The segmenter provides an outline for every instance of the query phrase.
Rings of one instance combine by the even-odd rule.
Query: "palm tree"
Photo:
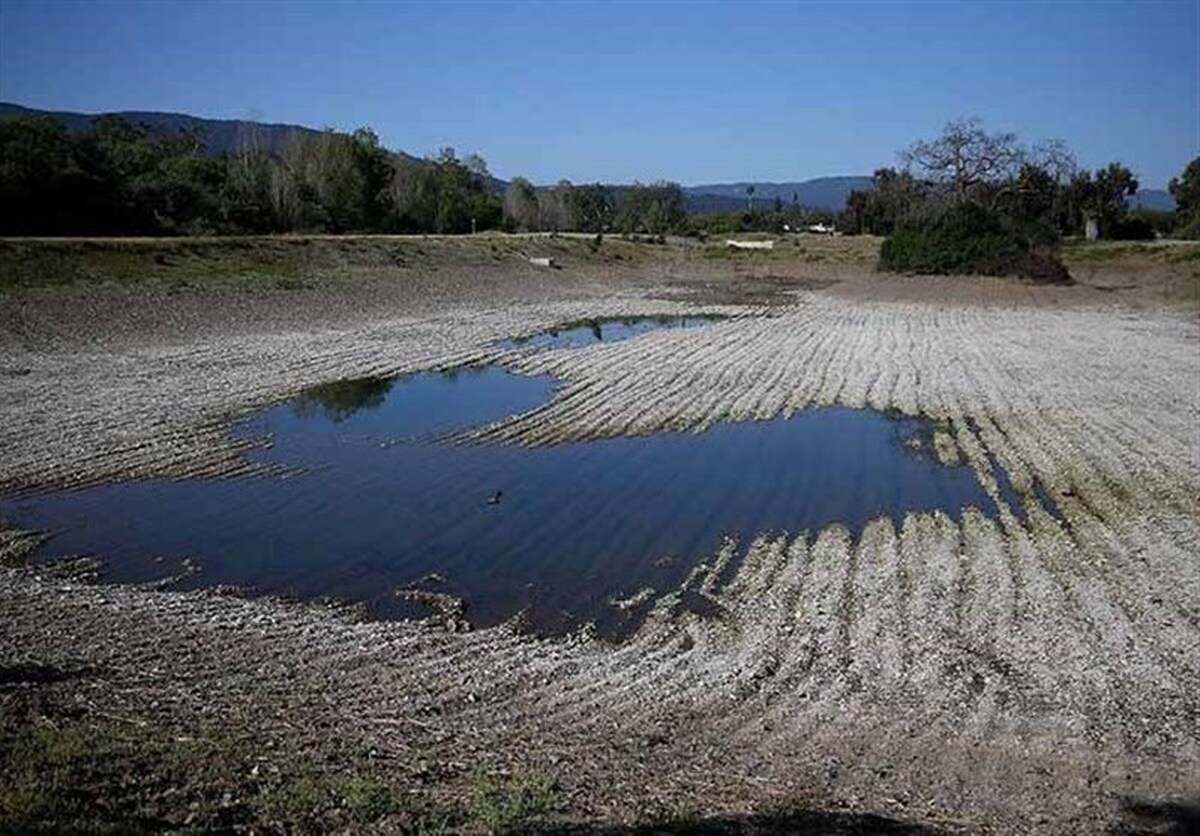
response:
[[[748,196],[748,212],[752,212],[753,202],[753,196],[755,192],[755,185],[748,185],[746,188],[746,192]]]

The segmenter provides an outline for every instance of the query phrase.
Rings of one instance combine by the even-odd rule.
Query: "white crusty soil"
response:
[[[39,312],[36,303],[0,300],[14,325],[0,345],[0,490],[40,489],[131,477],[229,474],[243,466],[222,432],[229,418],[323,381],[491,360],[564,381],[550,405],[481,431],[490,442],[535,445],[772,417],[823,403],[896,410],[937,420],[939,457],[965,459],[1002,509],[998,521],[968,509],[960,524],[939,513],[874,521],[856,542],[841,526],[758,539],[726,585],[715,583],[731,548],[689,578],[687,589],[718,605],[721,616],[701,618],[668,594],[636,636],[618,646],[583,636],[541,641],[506,627],[463,633],[404,623],[360,623],[343,614],[267,600],[89,585],[25,568],[0,570],[0,657],[70,657],[105,671],[110,712],[236,717],[265,734],[361,735],[395,758],[400,778],[427,756],[466,766],[482,757],[558,772],[573,812],[620,820],[654,802],[680,801],[706,813],[798,802],[856,809],[961,831],[1094,832],[1118,820],[1124,802],[1200,795],[1200,326],[1192,313],[1121,305],[1086,288],[1040,289],[997,280],[853,277],[824,290],[801,277],[768,304],[736,305],[737,279],[710,274],[704,278],[571,282],[531,298],[519,273],[490,295],[463,294],[407,310],[386,293],[323,323],[320,308],[280,320],[267,313],[225,328],[194,299],[170,302],[184,319],[209,325],[136,335],[77,310],[87,338],[73,339],[66,324],[48,344],[22,338]],[[657,332],[612,345],[537,353],[495,351],[489,342],[580,317],[688,311],[733,315],[705,328]],[[993,460],[1005,467],[1029,520],[1022,526],[997,490]],[[1035,478],[1055,500],[1067,524],[1061,526],[1036,499]],[[8,547],[15,555],[25,542],[9,531]]]

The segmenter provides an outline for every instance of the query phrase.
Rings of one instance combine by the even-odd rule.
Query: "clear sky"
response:
[[[388,146],[423,155],[445,145],[482,154],[498,176],[526,175],[539,182],[670,178],[688,184],[742,180],[797,180],[824,175],[861,174],[895,162],[895,152],[916,139],[936,135],[951,117],[978,115],[992,128],[1016,131],[1023,139],[1064,138],[1089,168],[1119,159],[1135,170],[1145,187],[1161,187],[1200,151],[1200,1],[903,3],[459,2],[214,1],[0,0],[0,99],[41,108],[94,112],[125,109],[177,111],[218,118],[250,118],[344,129],[370,124]]]

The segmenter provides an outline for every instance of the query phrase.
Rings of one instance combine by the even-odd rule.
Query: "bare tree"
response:
[[[521,177],[514,177],[504,191],[503,206],[504,217],[512,223],[513,228],[522,231],[536,231],[539,227],[539,197],[535,188],[529,180]]]
[[[979,187],[991,186],[1014,177],[1027,157],[1026,152],[1013,133],[987,133],[978,117],[953,121],[947,124],[941,137],[933,140],[920,141],[900,153],[900,158],[905,167],[915,171],[916,175],[948,189],[956,202],[966,202]]]
[[[250,122],[238,122],[235,128],[235,137],[232,158],[239,160],[249,157],[256,156],[262,152],[265,142],[261,125]]]
[[[303,175],[302,171],[303,141],[299,134],[294,134],[289,137],[282,150],[279,159],[269,169],[268,196],[276,223],[281,229],[294,230],[299,226],[301,213],[300,202],[300,193]]]
[[[574,200],[573,195],[575,186],[568,180],[562,179],[552,189],[542,189],[537,192],[538,208],[538,225],[543,230],[557,231],[572,229],[575,225],[573,209]]]
[[[392,162],[392,177],[388,188],[392,210],[395,214],[395,222],[401,226],[426,230],[432,228],[437,210],[437,196],[429,164],[425,161],[403,155],[396,155]]]
[[[330,231],[344,232],[359,227],[364,213],[363,201],[364,187],[363,175],[356,161],[354,139],[350,136],[328,128],[307,140],[308,152],[306,158],[305,184],[315,195]]]
[[[1033,147],[1029,161],[1036,165],[1052,177],[1058,185],[1067,185],[1079,170],[1074,156],[1065,141],[1061,139],[1050,139],[1038,143]]]
[[[655,235],[664,235],[682,226],[686,220],[686,208],[684,194],[679,184],[662,180],[646,185],[636,182],[625,189],[617,221],[618,227],[628,233],[644,230]]]

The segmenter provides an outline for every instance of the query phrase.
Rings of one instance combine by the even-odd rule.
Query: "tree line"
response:
[[[1187,198],[1188,187],[1172,180],[1172,192],[1185,196],[1175,214],[1129,210],[1128,199],[1137,193],[1138,182],[1128,167],[1116,162],[1094,171],[1080,170],[1065,143],[1055,140],[1028,147],[1012,133],[988,132],[978,119],[949,122],[941,136],[918,142],[900,153],[902,169],[877,169],[872,191],[857,191],[850,194],[843,224],[851,231],[885,235],[879,262],[883,269],[923,273],[1015,274],[1043,281],[1070,281],[1069,275],[1054,253],[1062,237],[1083,235],[1111,239],[1147,239],[1163,232],[1187,232],[1193,212]]]
[[[551,187],[539,188],[523,177],[516,177],[506,186],[503,203],[505,228],[511,231],[531,232],[582,231],[596,234],[598,241],[609,230],[625,234],[646,234],[659,237],[689,231],[685,196],[679,183],[659,180],[649,184],[634,183],[628,186],[612,186],[597,183],[576,186],[565,180]]]
[[[749,191],[747,211],[689,218],[682,187],[668,180],[624,186],[562,182],[543,188],[517,176],[500,192],[483,159],[474,154],[461,158],[449,147],[422,159],[384,149],[374,131],[296,133],[275,154],[267,151],[251,125],[232,153],[205,155],[202,135],[184,131],[172,132],[100,116],[87,131],[73,133],[51,116],[25,116],[0,120],[0,235],[180,235],[308,232],[421,233],[453,234],[494,229],[535,232],[583,231],[601,238],[605,233],[702,235],[803,228],[814,223],[835,223],[842,232],[891,235],[901,226],[919,224],[971,205],[998,222],[1032,247],[1051,245],[1062,236],[1082,235],[1091,221],[1104,238],[1152,237],[1156,232],[1200,237],[1200,158],[1169,186],[1179,208],[1171,214],[1125,208],[1138,183],[1126,166],[1115,163],[1094,172],[1080,170],[1061,141],[1025,148],[1013,135],[988,133],[976,119],[951,123],[940,138],[917,143],[902,154],[903,167],[876,170],[873,190],[852,192],[843,213],[816,212],[778,200],[757,208]]]
[[[532,231],[643,232],[660,236],[684,229],[687,220],[683,193],[678,184],[663,182],[616,187],[593,184],[576,186],[565,180],[545,189],[516,177],[501,194],[482,157],[472,154],[461,158],[449,147],[422,159],[385,149],[372,129],[363,128],[348,134],[331,130],[291,135],[278,153],[269,153],[250,125],[234,151],[215,156],[204,154],[202,135],[184,131],[173,132],[102,116],[86,131],[73,133],[51,116],[24,116],[0,121],[0,235],[198,235],[284,233],[420,233],[453,234],[487,230]]]
[[[292,232],[463,232],[501,224],[501,200],[489,191],[486,163],[475,155],[460,159],[451,148],[421,161],[385,150],[372,130],[360,129],[349,134],[330,130],[291,136],[277,155],[264,151],[251,130],[235,151],[214,157],[203,153],[203,137],[196,133],[165,131],[111,117],[99,117],[86,132],[71,133],[53,117],[26,116],[0,121],[0,233],[14,235],[185,235]]]
[[[1003,220],[1035,244],[1052,244],[1062,237],[1087,235],[1090,226],[1096,237],[1110,239],[1148,239],[1162,233],[1195,237],[1185,183],[1200,179],[1200,160],[1191,163],[1181,181],[1172,180],[1171,190],[1179,207],[1173,212],[1129,208],[1128,200],[1137,193],[1139,183],[1128,167],[1116,161],[1092,172],[1078,167],[1067,145],[1058,139],[1026,147],[1011,133],[989,133],[977,118],[949,122],[940,138],[918,142],[900,153],[902,168],[880,168],[873,173],[873,190],[851,192],[841,225],[848,232],[890,235],[900,226],[940,216],[957,207],[972,205]]]

